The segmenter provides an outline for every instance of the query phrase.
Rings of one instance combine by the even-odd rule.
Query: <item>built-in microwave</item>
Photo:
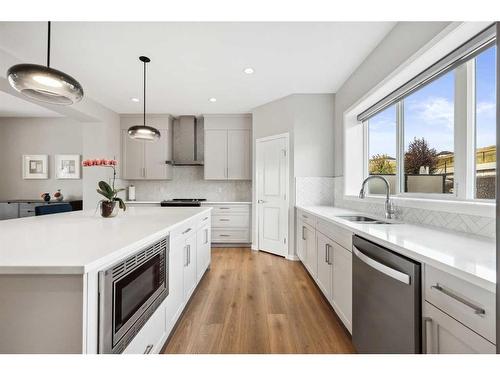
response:
[[[146,247],[99,273],[99,353],[121,353],[135,336],[161,303],[167,296],[169,291],[168,280],[168,270],[169,238],[168,236]]]

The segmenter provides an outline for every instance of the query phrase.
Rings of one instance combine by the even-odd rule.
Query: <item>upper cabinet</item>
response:
[[[251,147],[252,143],[251,126],[251,115],[204,115],[204,157],[205,161],[204,174],[206,180],[251,180]]]
[[[159,140],[152,142],[131,139],[127,133],[128,127],[139,124],[143,118],[139,116],[122,116],[121,121],[122,172],[122,178],[132,180],[164,180],[172,178],[172,167],[169,163],[172,159],[172,139],[171,135],[172,125],[172,120],[170,116],[147,117],[147,123],[157,128],[160,132],[161,136]]]

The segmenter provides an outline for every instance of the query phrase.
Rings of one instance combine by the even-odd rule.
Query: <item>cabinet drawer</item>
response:
[[[352,252],[352,232],[349,231],[334,224],[327,221],[321,219],[317,219],[316,229],[330,238],[346,249]]]
[[[126,354],[143,354],[158,353],[163,343],[163,339],[166,334],[166,326],[165,303],[162,303],[125,349],[123,353]]]
[[[212,213],[214,215],[226,215],[230,213],[249,213],[250,211],[250,206],[248,205],[212,205],[213,208]]]
[[[172,230],[170,234],[171,238],[171,242],[174,239],[178,239],[182,241],[186,238],[195,233],[198,226],[198,218],[194,218],[177,226],[173,229]]]
[[[240,214],[238,215],[218,215],[213,217],[212,227],[216,228],[249,228],[249,215]]]
[[[298,213],[298,218],[307,224],[314,228],[315,228],[316,222],[316,217],[310,214],[299,210]]]
[[[250,243],[250,234],[248,229],[212,229],[212,243]]]
[[[494,343],[496,342],[495,327],[495,295],[492,293],[468,282],[429,266],[425,266],[425,280],[424,299],[434,305],[482,336]]]

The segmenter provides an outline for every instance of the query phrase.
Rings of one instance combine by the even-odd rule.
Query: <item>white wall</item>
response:
[[[354,72],[336,93],[335,102],[335,175],[340,177],[343,173],[343,116],[344,112],[392,72],[450,24],[449,22],[399,22]]]
[[[66,118],[0,118],[0,199],[4,200],[13,199],[40,199],[40,193],[45,192],[54,193],[57,189],[61,189],[65,199],[82,199],[82,180],[59,180],[55,179],[54,154],[82,154],[82,123]],[[23,154],[49,154],[49,180],[23,180],[22,175],[22,158]]]
[[[294,228],[295,182],[295,177],[314,177],[333,176],[334,170],[334,138],[333,126],[335,94],[294,94],[255,108],[252,113],[253,119],[253,152],[255,156],[255,145],[256,139],[289,132],[290,140],[290,148],[289,152],[290,164],[289,197],[291,197],[289,208],[289,255],[293,256],[295,252]],[[254,183],[252,194],[252,238],[253,248],[257,243],[257,206],[256,187]],[[253,182],[256,174],[254,156],[253,161]]]

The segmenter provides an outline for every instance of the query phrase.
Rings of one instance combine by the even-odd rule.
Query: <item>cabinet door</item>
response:
[[[322,291],[326,298],[331,302],[332,292],[332,262],[333,260],[332,241],[328,238],[319,232],[316,232],[317,265],[317,285]]]
[[[297,222],[296,238],[297,244],[297,255],[299,258],[303,263],[307,260],[305,259],[306,255],[305,232],[305,227],[303,222],[300,218]]]
[[[0,203],[0,220],[13,219],[18,217],[18,212],[19,204],[17,203],[13,203],[3,202],[5,203]]]
[[[423,352],[429,354],[471,354],[476,353],[493,354],[497,351],[495,345],[457,321],[442,311],[425,301],[423,312],[424,320],[422,328],[423,332]]]
[[[315,230],[314,230],[308,226],[305,226],[305,232],[304,230],[305,237],[306,259],[305,265],[312,277],[316,280],[317,276],[317,270],[318,266],[317,261],[317,254],[316,241]]]
[[[227,137],[227,178],[237,180],[251,180],[251,134],[250,130],[228,130]]]
[[[145,143],[145,178],[149,180],[154,180],[167,179],[171,178],[171,172],[172,166],[165,163],[169,160],[168,155],[169,142],[168,129],[158,129],[161,135],[159,140],[152,142]]]
[[[196,258],[197,270],[197,281],[199,281],[205,272],[208,267],[210,263],[211,251],[210,226],[206,225],[197,231],[197,254]]]
[[[189,237],[185,240],[184,251],[184,271],[183,277],[184,283],[184,302],[187,302],[191,296],[195,288],[197,283],[196,260],[196,235],[195,233]]]
[[[184,285],[183,272],[185,265],[185,241],[173,238],[170,246],[169,257],[169,293],[166,299],[166,323],[167,333],[168,335],[174,326],[182,311],[184,304]]]
[[[228,130],[205,130],[205,144],[204,151],[205,149],[204,164],[204,178],[209,179],[222,180],[227,179],[227,140]]]
[[[144,169],[144,141],[140,140],[131,139],[128,135],[127,130],[122,130],[122,178],[127,179],[143,179],[145,174]]]
[[[352,327],[352,253],[346,249],[334,242],[333,244],[333,257],[332,298],[332,305],[340,318],[348,330],[351,331]]]

